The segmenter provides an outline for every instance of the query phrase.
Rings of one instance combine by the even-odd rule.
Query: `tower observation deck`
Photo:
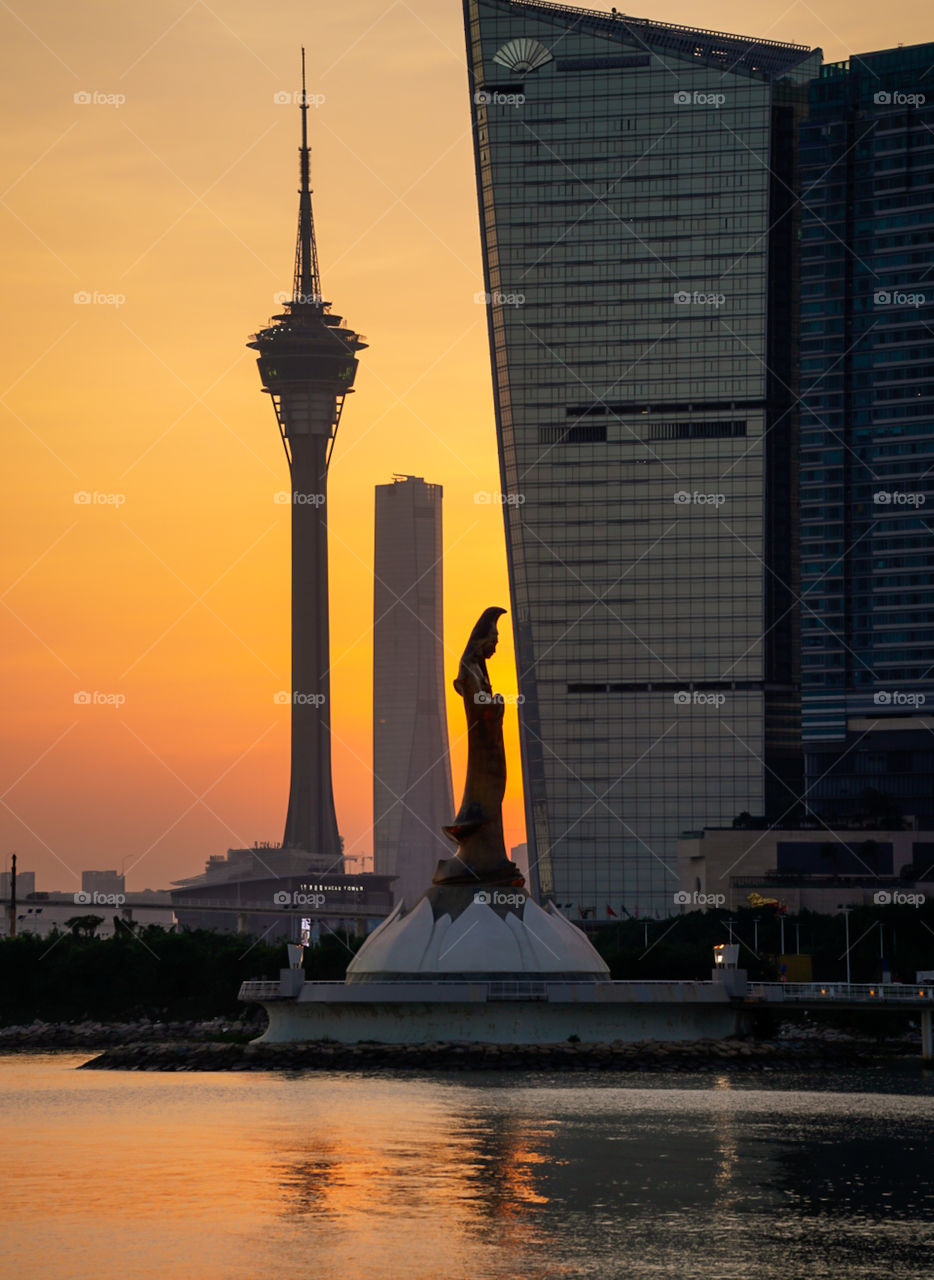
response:
[[[357,367],[356,353],[367,346],[358,333],[346,326],[322,297],[311,201],[304,49],[302,71],[299,223],[292,297],[282,313],[252,337],[247,346],[259,352],[257,361],[263,389],[271,397],[290,472],[292,576],[291,587],[291,768],[289,801],[283,846],[310,853],[321,868],[333,867],[342,859],[331,781],[329,653],[327,500],[328,469],[345,397],[351,393]]]

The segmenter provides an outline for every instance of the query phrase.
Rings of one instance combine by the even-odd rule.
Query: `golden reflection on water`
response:
[[[34,1224],[6,1253],[8,1274],[33,1275],[38,1247],[44,1280],[133,1275],[135,1280],[180,1275],[216,1280],[267,1275],[265,1259],[274,1254],[276,1270],[310,1269],[319,1274],[434,1280],[461,1270],[439,1271],[439,1258],[475,1277],[491,1273],[485,1261],[492,1249],[519,1258],[532,1243],[547,1256],[548,1229],[529,1213],[548,1204],[537,1177],[552,1163],[549,1149],[554,1127],[490,1107],[490,1094],[424,1080],[409,1082],[349,1077],[74,1072],[79,1055],[47,1055],[3,1063],[3,1089],[13,1185],[4,1198],[7,1216]],[[563,1273],[526,1257],[521,1266],[530,1280]],[[80,1239],[82,1262],[73,1251]]]
[[[898,1260],[900,1277],[924,1276],[934,1236],[919,1170],[934,1110],[931,1097],[805,1092],[759,1092],[723,1075],[692,1084],[617,1080],[536,1081],[530,1077],[119,1073],[75,1072],[78,1054],[0,1057],[0,1098],[5,1136],[3,1260],[0,1275],[46,1280],[263,1280],[300,1274],[324,1280],[499,1280],[650,1275],[695,1280],[728,1273],[732,1280],[770,1280],[814,1272],[822,1251],[848,1249],[846,1264],[824,1276],[877,1277],[869,1250]],[[892,1152],[906,1153],[888,1176],[901,1184],[876,1186],[858,1148],[847,1148],[847,1178],[841,1181],[836,1157],[856,1121],[872,1138],[871,1165],[889,1164]],[[879,1204],[897,1206],[900,1218],[879,1218]]]
[[[461,1253],[493,1243],[512,1254],[531,1244],[547,1243],[543,1226],[530,1220],[529,1208],[547,1206],[548,1198],[538,1187],[537,1175],[556,1163],[549,1150],[554,1125],[528,1122],[504,1112],[476,1116],[470,1095],[454,1099],[448,1087],[444,1101],[419,1107],[414,1121],[402,1122],[386,1093],[386,1081],[373,1082],[371,1093],[355,1102],[352,1112],[343,1121],[331,1111],[311,1129],[290,1131],[269,1170],[282,1189],[279,1216],[292,1224],[304,1217],[342,1231],[344,1224],[365,1220],[364,1230],[378,1231],[384,1248],[398,1231],[418,1238],[408,1247],[449,1250],[455,1240]],[[530,1268],[524,1274],[536,1276],[539,1270]]]
[[[714,1183],[718,1193],[718,1205],[721,1210],[729,1211],[734,1209],[741,1199],[739,1175],[738,1117],[735,1112],[726,1108],[722,1108],[714,1113],[713,1124],[716,1141]],[[716,1077],[712,1082],[714,1090],[727,1092],[733,1087],[730,1077],[724,1074]]]

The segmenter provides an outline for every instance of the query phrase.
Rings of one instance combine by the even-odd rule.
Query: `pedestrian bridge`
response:
[[[917,984],[891,983],[862,984],[841,982],[782,983],[778,982],[749,982],[745,1000],[776,1002],[817,1007],[882,1005],[895,1004],[900,1008],[908,1004],[925,1008],[934,1004],[934,984],[921,983]]]
[[[841,982],[807,983],[749,983],[743,1000],[744,1004],[795,1007],[812,1011],[871,1008],[906,1011],[917,1009],[920,1014],[922,1057],[926,1062],[934,1059],[934,984],[920,983],[915,984],[893,983],[862,984]]]

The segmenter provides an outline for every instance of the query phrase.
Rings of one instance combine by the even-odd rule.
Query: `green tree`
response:
[[[89,914],[69,918],[65,923],[75,936],[81,936],[92,938],[96,935],[96,931],[104,921],[103,917]]]

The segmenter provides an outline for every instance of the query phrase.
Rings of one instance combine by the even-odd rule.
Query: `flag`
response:
[[[606,909],[607,915],[616,918],[617,914],[608,903]]]

